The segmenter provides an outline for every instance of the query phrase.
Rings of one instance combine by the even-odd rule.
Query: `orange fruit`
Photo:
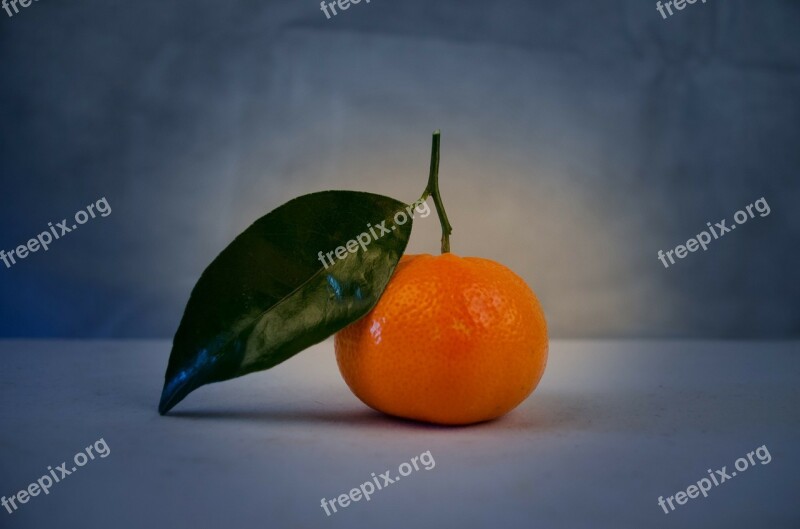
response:
[[[335,335],[336,358],[342,376],[353,393],[368,406],[390,415],[427,422],[452,425],[476,423],[502,416],[520,404],[536,387],[545,369],[548,347],[545,317],[536,296],[521,278],[505,266],[491,260],[445,254],[438,256],[426,255],[404,256],[378,303],[369,314]]]

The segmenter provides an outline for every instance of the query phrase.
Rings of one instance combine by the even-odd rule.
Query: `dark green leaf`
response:
[[[402,225],[394,224],[394,214],[407,208],[403,203],[380,195],[346,191],[328,191],[303,196],[286,203],[258,220],[235,239],[205,270],[193,290],[174,339],[159,410],[163,415],[199,386],[271,368],[306,348],[321,341],[364,315],[376,304],[406,247],[412,228],[411,217]],[[319,257],[319,252],[326,254],[366,233],[372,241],[342,259],[333,258],[326,269]],[[383,220],[390,233],[382,233],[378,226]]]

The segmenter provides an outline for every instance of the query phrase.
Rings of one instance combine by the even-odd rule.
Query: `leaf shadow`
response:
[[[189,420],[266,422],[272,424],[301,424],[362,426],[388,428],[405,428],[430,430],[458,428],[453,427],[434,425],[387,415],[365,407],[349,408],[345,409],[337,408],[313,408],[281,407],[244,410],[238,409],[193,409],[169,412],[168,417]]]
[[[583,422],[583,413],[589,410],[588,402],[576,402],[574,398],[565,399],[561,396],[550,398],[540,398],[532,408],[519,410],[502,417],[483,422],[464,425],[439,425],[385,414],[363,406],[343,408],[339,407],[298,407],[297,405],[254,409],[228,408],[200,408],[170,411],[167,417],[185,420],[200,421],[239,421],[275,424],[340,425],[424,431],[493,430],[497,429],[555,431],[572,427]]]

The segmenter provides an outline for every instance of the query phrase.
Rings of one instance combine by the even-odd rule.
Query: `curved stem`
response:
[[[419,202],[426,201],[429,196],[433,197],[434,204],[439,218],[442,230],[441,249],[441,254],[450,253],[449,237],[452,232],[452,227],[449,222],[441,197],[439,189],[438,177],[440,156],[440,144],[441,134],[440,130],[436,130],[433,134],[430,170],[429,177],[426,188]]]

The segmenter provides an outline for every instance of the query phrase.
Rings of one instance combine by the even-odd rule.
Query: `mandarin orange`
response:
[[[342,376],[353,393],[368,406],[390,415],[438,424],[457,425],[485,421],[502,416],[520,404],[536,387],[544,372],[548,351],[548,339],[545,318],[536,296],[523,280],[508,268],[491,260],[445,254],[438,256],[426,255],[404,256],[377,305],[366,316],[337,333],[335,337],[336,358]]]

